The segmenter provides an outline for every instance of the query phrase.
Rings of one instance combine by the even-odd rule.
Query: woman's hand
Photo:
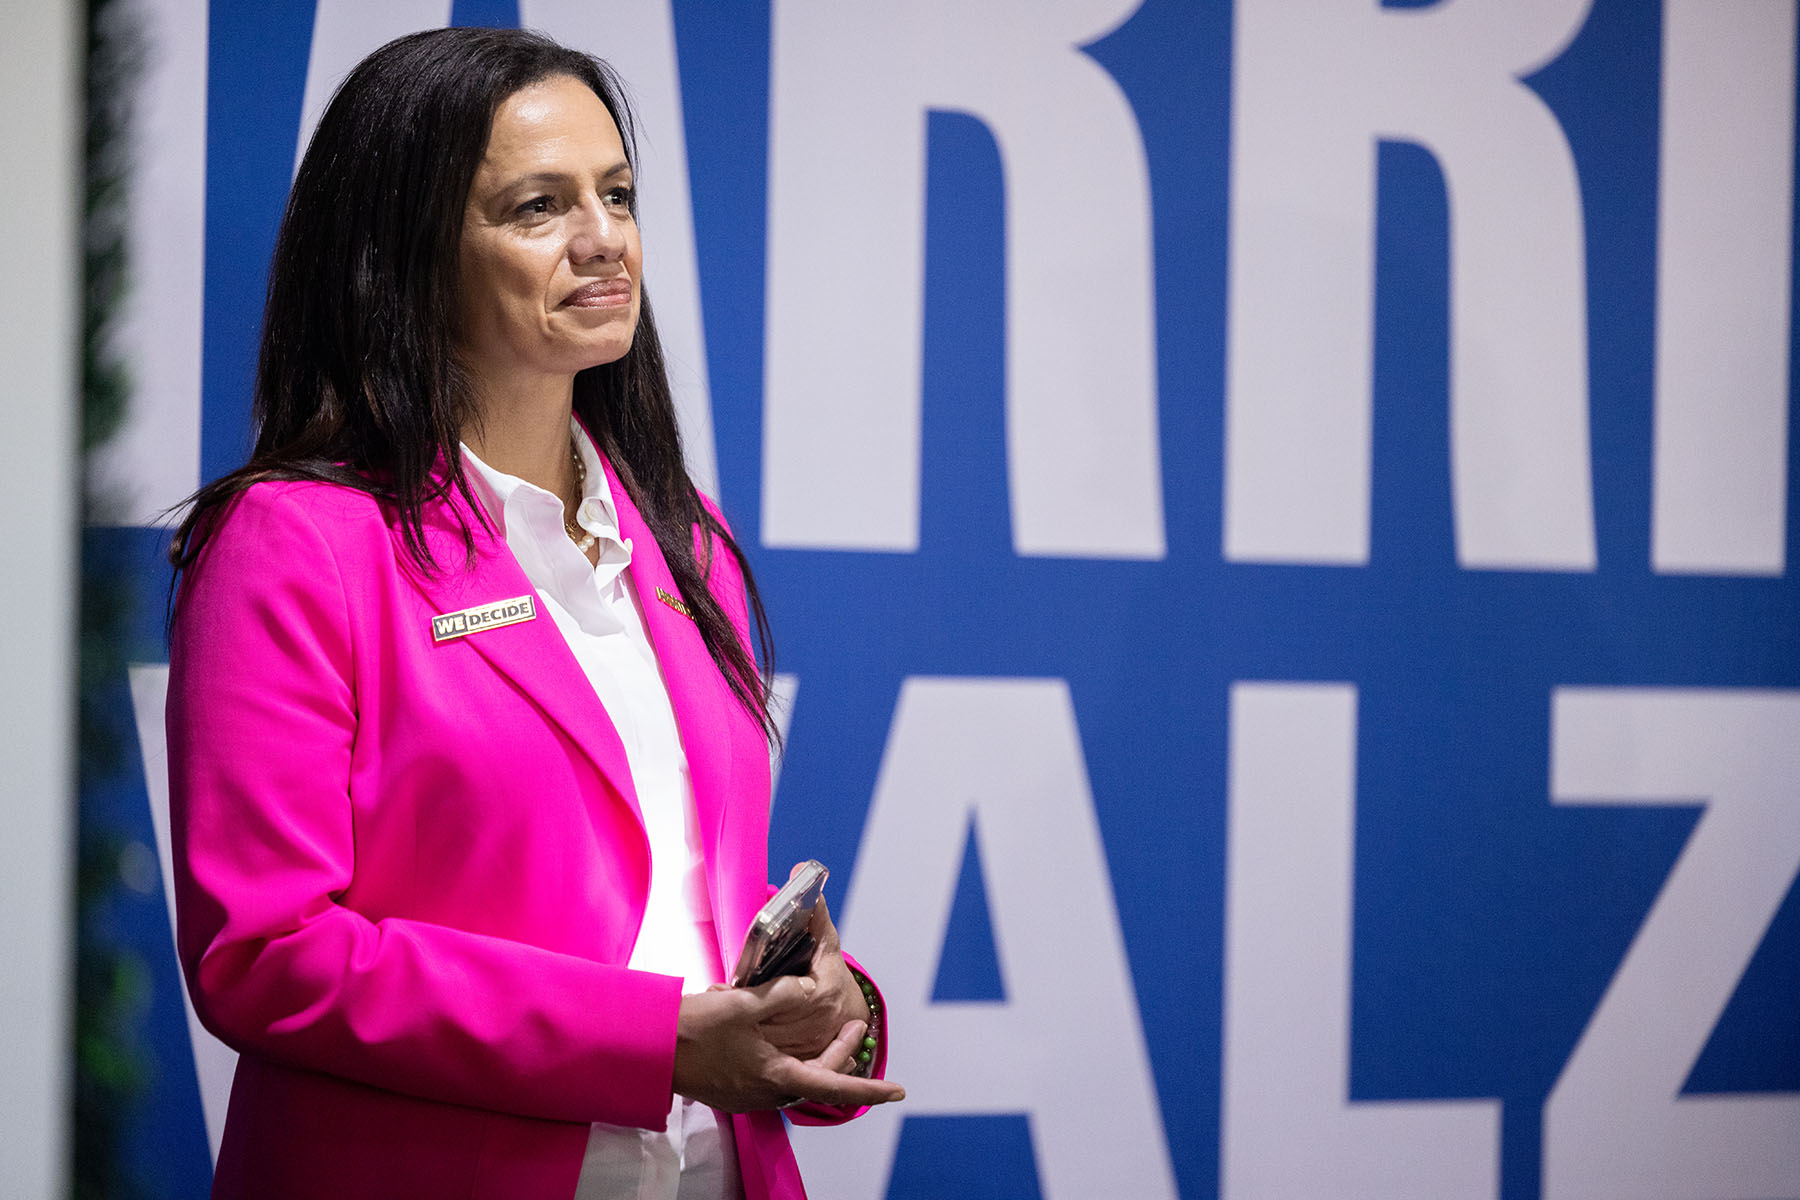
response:
[[[813,1009],[817,985],[812,977],[783,977],[755,988],[729,989],[721,986],[681,998],[674,1066],[674,1091],[722,1111],[739,1112],[775,1108],[803,1099],[835,1107],[857,1107],[904,1099],[905,1091],[897,1084],[842,1074],[853,1060],[866,1026],[863,1020],[850,1020],[839,1027],[817,1054],[802,1058],[779,1049],[763,1035],[767,1026],[800,1026]]]
[[[851,1021],[867,1025],[871,1015],[864,995],[844,961],[839,944],[838,935],[822,896],[812,911],[809,930],[816,942],[807,979],[814,984],[805,1004],[784,1011],[764,1022],[763,1034],[778,1050],[802,1059],[819,1058]],[[847,1071],[855,1065],[853,1061],[835,1067]]]

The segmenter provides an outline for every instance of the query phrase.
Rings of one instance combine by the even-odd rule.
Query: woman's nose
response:
[[[620,222],[598,198],[588,198],[579,206],[571,233],[569,249],[571,259],[577,263],[597,259],[608,260],[622,256],[625,244],[625,236]]]

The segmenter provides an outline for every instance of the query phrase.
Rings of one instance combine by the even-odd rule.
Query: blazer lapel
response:
[[[736,704],[708,651],[693,619],[669,602],[679,600],[679,590],[658,543],[608,461],[602,457],[622,537],[632,543],[630,573],[668,692],[688,763],[699,827],[708,863],[716,865],[727,800],[731,793],[732,754],[731,733]],[[722,918],[712,870],[707,871],[714,913]]]
[[[452,490],[443,499],[427,504],[422,515],[426,544],[440,570],[430,574],[417,569],[399,545],[399,529],[394,529],[398,557],[436,616],[529,595],[537,614],[530,620],[478,630],[456,639],[509,680],[563,730],[628,805],[641,828],[642,818],[621,739],[562,635],[504,539],[484,525],[463,497]],[[475,559],[467,571],[459,517],[473,534]]]

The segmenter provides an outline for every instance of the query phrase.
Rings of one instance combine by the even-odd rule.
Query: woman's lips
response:
[[[563,305],[569,307],[592,308],[611,307],[630,303],[632,295],[632,286],[629,279],[620,278],[590,282],[576,289],[565,298]]]

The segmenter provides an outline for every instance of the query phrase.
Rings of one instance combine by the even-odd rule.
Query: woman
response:
[[[181,957],[198,1013],[240,1055],[213,1194],[218,1197],[802,1197],[779,1106],[817,1123],[904,1095],[880,1077],[879,996],[844,960],[822,909],[811,973],[744,990],[716,986],[765,895],[770,696],[748,644],[749,612],[766,633],[754,583],[733,537],[688,481],[642,277],[627,116],[611,73],[594,59],[518,31],[447,29],[398,39],[352,71],[325,114],[296,177],[274,256],[257,379],[258,439],[249,464],[202,490],[177,535],[169,719]]]

